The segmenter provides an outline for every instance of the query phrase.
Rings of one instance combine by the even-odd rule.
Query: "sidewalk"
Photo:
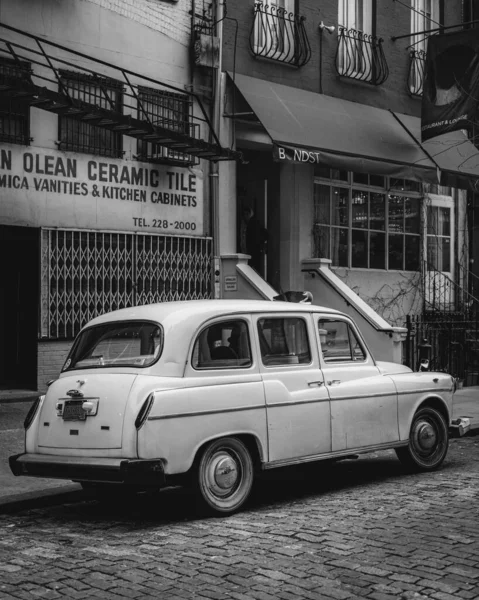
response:
[[[24,434],[23,429],[7,429],[0,432],[0,514],[13,511],[66,502],[78,501],[87,496],[80,485],[64,480],[47,479],[26,477],[16,477],[11,473],[8,462],[8,456],[24,451]],[[470,419],[471,427],[467,435],[479,435],[479,386],[458,389],[454,395],[453,418],[466,417]],[[0,391],[0,404],[4,402],[20,402],[25,403],[25,415],[33,401],[41,392],[35,392],[23,390],[7,391]]]
[[[45,393],[44,391],[37,391],[17,389],[13,390],[0,390],[0,403],[22,402],[35,400],[38,396]]]

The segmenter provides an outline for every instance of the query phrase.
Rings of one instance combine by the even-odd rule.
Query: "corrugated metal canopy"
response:
[[[460,131],[420,144],[420,119],[378,108],[287,86],[235,73],[234,83],[258,118],[276,146],[310,150],[314,152],[314,162],[322,162],[338,168],[406,178],[438,184],[438,175],[441,170],[441,184],[459,187],[471,187],[479,177],[479,161],[477,149]]]

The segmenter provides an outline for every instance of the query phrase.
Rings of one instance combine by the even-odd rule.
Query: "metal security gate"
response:
[[[72,339],[86,322],[98,315],[124,307],[157,302],[210,298],[212,294],[212,238],[177,237],[158,235],[43,229],[41,239],[41,308],[40,331],[42,338],[57,339]]]

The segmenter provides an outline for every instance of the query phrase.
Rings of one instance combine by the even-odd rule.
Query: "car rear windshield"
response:
[[[158,323],[131,321],[130,322],[110,323],[91,327],[80,333],[64,366],[63,371],[83,368],[122,367],[147,367],[154,363],[161,354],[163,346],[163,329]]]

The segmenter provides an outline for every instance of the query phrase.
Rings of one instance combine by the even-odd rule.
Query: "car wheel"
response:
[[[233,437],[228,437],[217,440],[209,444],[202,454],[197,464],[194,474],[194,483],[196,495],[202,510],[208,514],[223,515],[231,514],[240,508],[248,498],[252,488],[254,476],[253,462],[250,453],[242,441]]]
[[[445,458],[448,450],[449,439],[448,432],[448,427],[445,419],[441,413],[435,409],[430,407],[425,407],[418,410],[414,416],[411,426],[409,437],[409,443],[407,447],[397,448],[396,453],[401,462],[407,467],[415,470],[424,471],[430,471],[436,469],[441,465]]]

